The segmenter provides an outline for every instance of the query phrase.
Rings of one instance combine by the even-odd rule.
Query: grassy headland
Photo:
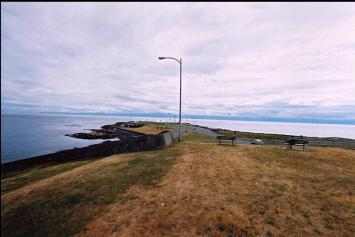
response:
[[[347,149],[323,147],[311,147],[305,151],[285,150],[281,145],[265,145],[261,146],[245,145],[220,145],[211,137],[189,130],[183,137],[183,141],[161,150],[115,155],[96,160],[73,162],[16,173],[2,178],[1,207],[2,235],[7,236],[93,236],[352,236],[355,232],[355,151]]]

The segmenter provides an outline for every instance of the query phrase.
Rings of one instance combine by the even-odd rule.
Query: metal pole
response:
[[[182,87],[182,58],[180,58],[180,96],[179,111],[179,141],[181,141],[181,105],[182,89],[181,91]]]
[[[179,112],[179,139],[177,140],[181,141],[181,106],[182,90],[182,59],[181,57],[179,61],[178,59],[171,57],[158,57],[159,60],[170,59],[172,59],[176,61],[180,64],[180,95]],[[174,116],[174,124],[175,122],[175,114]]]

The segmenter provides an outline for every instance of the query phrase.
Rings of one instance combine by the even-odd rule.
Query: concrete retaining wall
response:
[[[171,132],[167,132],[165,133],[164,133],[160,135],[163,143],[163,146],[169,146],[173,141],[172,133]]]
[[[163,143],[162,145],[163,147],[168,146],[174,141],[177,141],[178,139],[178,130],[176,129],[177,130],[164,132],[158,135],[162,136],[161,137],[161,139]]]

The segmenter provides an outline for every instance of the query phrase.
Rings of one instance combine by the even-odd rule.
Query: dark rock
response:
[[[68,135],[66,135],[74,138],[85,139],[110,139],[117,138],[117,135],[110,133],[90,132],[92,133],[76,133]]]
[[[145,124],[142,122],[138,122],[131,121],[127,122],[118,122],[115,124],[102,126],[101,129],[90,129],[91,133],[77,133],[69,135],[65,135],[72,137],[82,139],[109,139],[127,137],[140,136],[145,134],[143,134],[139,133],[122,129],[127,127],[130,128],[134,128],[141,127]]]

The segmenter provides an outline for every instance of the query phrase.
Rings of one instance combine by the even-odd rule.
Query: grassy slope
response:
[[[351,236],[355,231],[355,192],[355,151],[334,148],[312,148],[306,152],[285,150],[279,146],[217,145],[214,139],[196,133],[184,134],[184,142],[162,150],[117,155],[85,163],[70,163],[23,173],[2,179],[2,200],[1,207],[2,233],[6,236],[68,236],[76,233],[80,235],[155,236],[313,236]]]
[[[128,190],[128,194],[138,197],[123,205],[115,204],[109,207],[105,214],[87,225],[81,236],[101,234],[123,236],[353,236],[355,221],[354,217],[355,203],[354,196],[355,176],[353,171],[355,167],[355,151],[332,148],[312,148],[306,152],[285,150],[278,146],[222,145],[206,141],[191,140],[177,145],[184,153],[158,186],[151,189],[136,188]]]
[[[9,173],[3,176],[1,182],[1,195],[5,193],[22,187],[30,184],[37,181],[48,178],[55,175],[68,171],[89,163],[94,160],[84,160],[82,161],[78,161],[47,167],[37,167],[33,169],[22,171]]]
[[[87,222],[99,215],[104,207],[114,202],[124,202],[135,197],[124,195],[126,190],[133,185],[141,185],[145,186],[154,185],[161,178],[171,165],[175,163],[175,158],[180,154],[180,150],[172,147],[167,150],[161,150],[145,152],[141,152],[105,158],[77,168],[58,175],[54,171],[52,177],[36,182],[33,177],[33,182],[24,187],[2,195],[1,206],[1,215],[2,227],[1,232],[6,236],[66,236],[74,234],[83,228]],[[13,181],[17,177],[12,177],[2,180],[2,186],[12,186]],[[53,170],[62,169],[65,165],[56,166]],[[27,177],[31,177],[35,173],[30,173]],[[21,223],[20,229],[17,223]]]

